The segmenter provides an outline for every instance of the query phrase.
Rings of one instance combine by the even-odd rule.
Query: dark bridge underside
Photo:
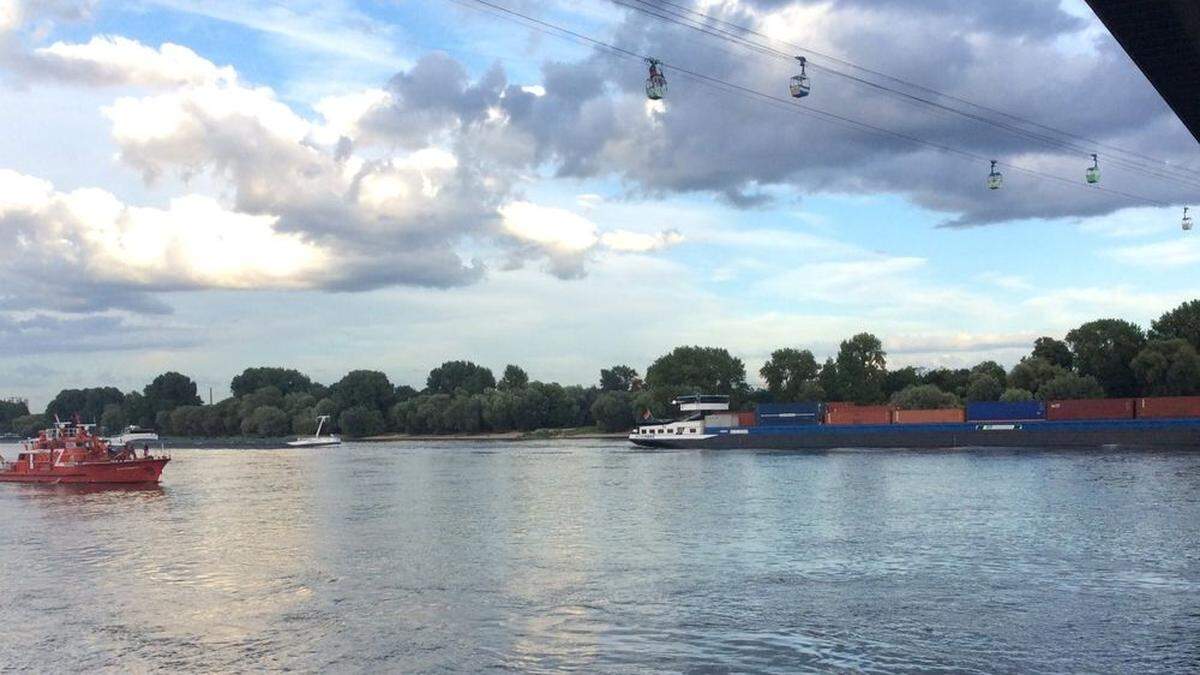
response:
[[[1200,0],[1086,0],[1093,10],[1193,135],[1200,141]]]

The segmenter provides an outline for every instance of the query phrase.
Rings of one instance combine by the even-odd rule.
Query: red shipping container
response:
[[[1167,397],[1143,398],[1138,400],[1136,416],[1140,418],[1187,418],[1200,417],[1200,397],[1194,396],[1192,397]]]
[[[1046,419],[1051,420],[1133,419],[1134,415],[1135,399],[1081,399],[1074,400],[1048,401],[1046,408]]]
[[[857,425],[880,424],[891,424],[892,410],[891,406],[848,406],[828,410],[826,418],[827,424],[836,425]]]
[[[756,425],[756,413],[752,411],[750,412],[740,412],[736,413],[737,419],[737,425],[740,427],[750,427]]]
[[[923,424],[946,423],[963,423],[965,419],[965,410],[956,408],[948,409],[916,410],[895,410],[893,414],[893,423],[900,424]]]
[[[830,402],[825,404],[825,407],[828,412],[838,411],[850,408],[858,407],[854,402]]]

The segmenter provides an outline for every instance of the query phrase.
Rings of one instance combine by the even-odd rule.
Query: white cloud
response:
[[[48,47],[35,49],[34,55],[41,68],[60,78],[78,80],[94,84],[155,86],[214,84],[223,81],[232,81],[237,77],[232,67],[219,67],[186,47],[166,42],[156,49],[122,36],[95,36],[88,43],[76,44],[56,42]]]
[[[539,206],[530,202],[516,201],[501,207],[500,213],[503,218],[503,227],[506,232],[522,241],[531,242],[547,247],[554,251],[570,254],[577,254],[591,249],[598,241],[595,224],[583,217],[564,209]]]
[[[601,243],[610,250],[622,252],[632,252],[641,253],[664,249],[684,242],[684,237],[679,231],[672,229],[656,234],[649,234],[624,230],[616,230],[604,233],[601,237]]]
[[[1155,269],[1192,266],[1200,263],[1200,240],[1185,234],[1183,238],[1138,245],[1119,247],[1106,251],[1105,255],[1125,264]]]

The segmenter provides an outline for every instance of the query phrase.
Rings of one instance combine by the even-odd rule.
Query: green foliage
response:
[[[1200,392],[1200,357],[1195,349],[1186,339],[1177,338],[1168,340],[1151,340],[1130,364],[1144,393],[1153,396],[1171,396],[1192,395]]]
[[[1041,358],[1025,358],[1014,367],[1008,377],[1008,387],[1025,390],[1036,395],[1045,383],[1068,373],[1068,371]]]
[[[427,392],[432,393],[454,394],[460,392],[468,394],[478,394],[489,388],[493,388],[497,385],[491,370],[468,361],[449,361],[430,371],[427,380]]]
[[[999,400],[1002,402],[1020,402],[1029,401],[1034,399],[1034,394],[1028,390],[1020,388],[1007,388],[1001,395]]]
[[[1053,365],[1059,366],[1066,370],[1073,369],[1074,359],[1070,347],[1064,342],[1051,337],[1039,337],[1035,342],[1031,357],[1039,358]]]
[[[351,407],[342,412],[339,421],[339,426],[343,434],[352,438],[361,438],[381,434],[386,428],[383,416],[379,410],[360,404]]]
[[[350,372],[330,388],[332,396],[342,410],[356,406],[361,406],[378,412],[390,408],[394,401],[395,395],[394,388],[384,373],[371,370],[356,370]]]
[[[202,401],[197,394],[196,384],[190,378],[177,372],[170,371],[160,375],[144,388],[143,393],[146,409],[155,415],[160,412],[169,412],[180,406],[187,405],[201,405]]]
[[[111,403],[105,406],[100,417],[99,424],[101,429],[107,433],[114,434],[121,432],[127,424],[125,412],[122,404],[124,400],[122,396],[122,403]]]
[[[516,365],[508,364],[505,369],[502,377],[497,386],[498,389],[508,391],[521,389],[528,385],[529,379],[528,375],[525,370]]]
[[[953,394],[942,390],[935,385],[925,384],[911,386],[893,395],[891,399],[891,404],[900,409],[911,410],[921,410],[951,408],[961,407],[959,398]]]
[[[896,393],[905,389],[922,383],[922,370],[912,366],[908,366],[897,370],[886,372],[884,383],[884,393],[889,398]]]
[[[673,390],[677,392],[732,395],[746,390],[744,363],[733,356],[724,348],[691,346],[679,346],[668,354],[660,357],[647,369],[646,385],[652,389]]]
[[[600,389],[604,391],[632,391],[640,386],[638,371],[626,365],[618,365],[608,369],[601,369],[600,374]]]
[[[633,394],[623,391],[606,391],[599,395],[591,407],[591,413],[598,427],[605,432],[615,432],[627,430],[633,427],[636,422],[633,407]]]
[[[10,425],[12,432],[24,438],[32,438],[39,432],[48,426],[47,419],[44,415],[27,414],[15,417],[11,420]]]
[[[921,381],[925,384],[931,384],[947,392],[964,397],[973,371],[963,368],[959,369],[937,368],[926,372]]]
[[[1196,351],[1200,353],[1200,300],[1192,300],[1182,304],[1178,307],[1165,313],[1151,324],[1150,338],[1161,341],[1176,339],[1186,340]]]
[[[860,333],[841,343],[836,361],[839,392],[844,399],[859,404],[870,404],[882,402],[884,398],[884,381],[886,374],[886,355],[878,338],[868,333]]]
[[[22,399],[12,399],[10,400],[0,400],[0,433],[4,433],[12,431],[11,423],[14,419],[28,415],[30,412],[26,401]]]
[[[832,358],[828,358],[822,366],[818,376],[818,382],[825,394],[825,401],[842,401],[846,399],[842,390],[841,380],[836,363]]]
[[[759,372],[768,385],[768,390],[776,402],[786,402],[822,400],[811,396],[819,389],[818,377],[820,369],[811,351],[787,348],[774,351],[769,359]],[[822,399],[825,393],[821,390]]]
[[[1145,345],[1146,339],[1142,329],[1132,323],[1115,319],[1104,319],[1086,323],[1068,333],[1065,340],[1071,347],[1076,371],[1080,374],[1094,376],[1110,397],[1133,396],[1137,394],[1138,382],[1130,364]]]
[[[965,389],[964,398],[968,401],[998,401],[1004,390],[1003,381],[996,378],[992,373],[980,371],[972,374]]]
[[[1000,383],[1002,389],[1007,380],[1007,373],[1003,366],[994,361],[989,360],[979,363],[970,370],[971,377],[981,374],[988,375]],[[970,385],[970,377],[967,384]]]
[[[106,406],[113,404],[124,404],[125,396],[121,391],[113,387],[100,387],[98,388],[74,389],[63,389],[47,406],[45,413],[46,419],[54,419],[56,415],[64,421],[72,419],[77,414],[84,423],[94,423],[98,422]]]
[[[1105,391],[1096,378],[1071,372],[1066,372],[1043,384],[1037,392],[1037,398],[1047,400],[1095,399],[1104,397]]]
[[[308,376],[296,370],[276,367],[258,367],[245,369],[242,374],[236,376],[232,379],[230,387],[233,396],[238,398],[267,386],[274,387],[280,391],[282,395],[286,395],[297,392],[309,393],[313,383]]]
[[[252,435],[262,437],[283,437],[291,432],[291,421],[285,412],[278,407],[267,405],[263,405],[255,409],[248,417],[244,418],[241,424],[241,430],[244,435]]]

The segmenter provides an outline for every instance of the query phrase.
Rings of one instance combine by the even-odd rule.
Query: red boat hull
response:
[[[87,462],[62,466],[44,467],[36,465],[32,468],[19,464],[0,473],[0,482],[23,482],[61,484],[136,484],[157,483],[169,458],[144,458],[119,461],[109,461]]]

